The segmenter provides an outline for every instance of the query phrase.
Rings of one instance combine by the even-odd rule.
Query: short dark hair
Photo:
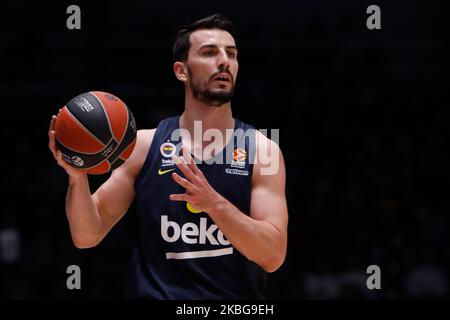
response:
[[[235,39],[235,28],[233,24],[230,20],[223,16],[219,14],[215,14],[210,16],[209,16],[193,22],[186,26],[182,26],[177,33],[176,39],[173,48],[172,52],[174,61],[187,61],[189,49],[190,49],[190,36],[194,31],[202,29],[218,29],[223,30],[229,32]]]

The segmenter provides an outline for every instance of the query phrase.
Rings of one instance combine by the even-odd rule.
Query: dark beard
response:
[[[193,93],[193,97],[203,102],[208,106],[217,107],[222,105],[231,101],[234,95],[234,84],[229,91],[225,91],[215,92],[208,89],[202,90],[197,86],[191,83],[191,88]]]
[[[207,105],[213,107],[218,107],[222,105],[231,101],[234,95],[235,86],[234,85],[233,78],[231,81],[231,87],[229,91],[222,90],[217,92],[218,91],[213,91],[206,88],[205,90],[206,85],[202,86],[199,82],[195,82],[191,81],[190,83],[190,87],[193,93],[193,97],[201,101]],[[192,71],[188,68],[191,79],[193,78]]]

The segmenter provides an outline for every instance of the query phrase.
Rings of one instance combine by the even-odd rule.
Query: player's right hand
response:
[[[87,174],[86,173],[69,165],[62,157],[62,152],[58,149],[56,148],[55,139],[55,135],[56,133],[54,129],[55,123],[57,117],[54,114],[50,122],[50,125],[48,133],[49,137],[49,145],[48,143],[49,148],[53,155],[58,165],[62,167],[67,173],[70,177],[75,177],[73,178],[80,177]]]

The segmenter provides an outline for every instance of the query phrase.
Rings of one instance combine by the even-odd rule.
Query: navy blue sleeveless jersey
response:
[[[178,156],[181,144],[175,133],[179,130],[179,115],[161,121],[158,126],[142,169],[135,182],[135,202],[140,221],[139,232],[139,243],[133,254],[130,270],[126,286],[126,296],[130,298],[173,299],[263,299],[266,274],[259,266],[249,260],[236,250],[205,212],[200,212],[185,202],[169,200],[169,195],[185,193],[185,189],[176,183],[171,176],[172,172],[182,173],[173,163],[171,157],[175,152]],[[250,214],[251,181],[255,148],[255,129],[235,118],[235,127],[233,135],[225,148],[214,157],[197,164],[212,187],[244,213]]]

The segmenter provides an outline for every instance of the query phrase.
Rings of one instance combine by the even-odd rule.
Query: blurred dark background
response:
[[[267,297],[279,299],[372,299],[449,298],[449,193],[450,188],[449,123],[448,36],[444,32],[449,13],[440,1],[278,1],[274,2],[240,1],[181,1],[177,2],[123,1],[30,2],[8,1],[0,3],[0,77],[2,157],[0,236],[0,299],[37,299],[122,298],[123,277],[137,234],[137,218],[133,207],[101,244],[93,249],[79,250],[72,245],[64,208],[67,178],[63,170],[56,165],[47,147],[50,116],[77,94],[92,90],[110,91],[123,99],[133,111],[139,128],[154,128],[161,119],[182,112],[184,91],[172,73],[171,49],[177,28],[186,22],[217,12],[229,17],[237,25],[240,68],[236,96],[232,104],[235,116],[262,129],[278,128],[287,168],[287,194],[290,217],[288,254],[285,264],[268,278]],[[74,263],[82,269],[82,290],[66,289],[66,268]],[[381,7],[381,30],[368,30],[366,7],[375,3]],[[68,30],[66,9],[72,3],[81,7],[81,30]],[[381,290],[368,290],[366,268],[374,263],[381,268]],[[91,178],[92,191],[107,179],[106,175]]]

